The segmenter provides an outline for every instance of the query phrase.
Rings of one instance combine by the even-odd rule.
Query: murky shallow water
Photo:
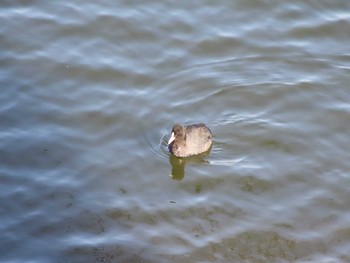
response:
[[[304,262],[350,262],[350,203],[349,186],[350,60],[350,6],[346,1],[295,3],[244,1],[213,3],[138,2],[55,3],[39,2],[4,3],[0,10],[1,60],[0,130],[1,232],[0,260],[6,262]],[[186,159],[170,158],[165,143],[174,122],[190,123],[205,122],[214,133],[214,145],[209,155]]]

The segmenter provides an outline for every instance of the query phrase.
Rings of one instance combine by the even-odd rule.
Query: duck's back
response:
[[[212,144],[212,134],[210,130],[203,124],[196,124],[192,125],[186,126],[186,151],[187,155],[195,155],[204,152],[208,151]]]

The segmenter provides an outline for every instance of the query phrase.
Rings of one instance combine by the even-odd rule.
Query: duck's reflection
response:
[[[171,172],[170,177],[175,180],[181,180],[184,178],[185,170],[185,162],[184,158],[181,158],[170,155],[169,158],[169,163],[170,163],[172,168]]]
[[[170,177],[175,180],[182,180],[185,176],[185,166],[188,164],[198,164],[209,163],[208,161],[204,159],[204,158],[208,156],[210,152],[210,148],[207,152],[202,154],[193,156],[187,157],[186,158],[176,157],[172,155],[169,156],[169,162],[172,168],[171,171]]]

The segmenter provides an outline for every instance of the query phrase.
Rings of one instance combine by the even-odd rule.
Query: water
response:
[[[167,2],[154,0],[146,2],[130,1],[61,2],[35,1],[5,1],[0,9],[0,81],[2,89],[0,96],[0,210],[1,230],[0,261],[5,262],[350,262],[349,132],[350,114],[350,4],[346,1],[296,1],[292,3],[280,1]],[[177,122],[184,123],[205,122],[214,133],[214,145],[209,155],[185,159],[172,158],[167,152],[166,144],[172,125]]]

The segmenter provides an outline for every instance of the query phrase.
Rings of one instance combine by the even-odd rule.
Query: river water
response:
[[[0,81],[2,89],[0,96],[0,219],[1,225],[0,262],[340,262],[350,262],[350,11],[350,2],[342,0],[288,1],[158,1],[23,1],[3,1],[0,10]],[[168,152],[166,144],[173,123],[206,123],[214,134],[214,145],[208,155],[184,159],[172,158]]]

